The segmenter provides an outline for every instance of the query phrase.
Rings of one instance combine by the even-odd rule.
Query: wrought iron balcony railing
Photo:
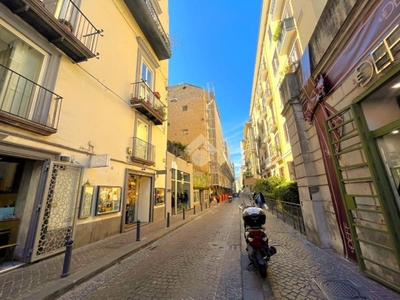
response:
[[[131,159],[133,162],[137,162],[146,165],[154,165],[155,163],[155,146],[147,142],[136,137],[133,137],[132,152]]]
[[[140,112],[153,122],[156,125],[161,125],[165,121],[167,109],[165,104],[159,100],[160,96],[158,92],[153,92],[150,88],[144,81],[132,83],[132,89],[130,102],[132,108],[134,108]]]
[[[62,97],[41,86],[29,79],[0,64],[0,122],[6,123],[34,132],[44,135],[49,135],[56,132],[60,116]]]
[[[97,49],[98,38],[103,31],[95,27],[72,0],[65,0],[61,2],[57,0],[0,0],[7,7],[14,13],[38,31],[42,35],[62,51],[74,61],[79,62],[98,56]]]

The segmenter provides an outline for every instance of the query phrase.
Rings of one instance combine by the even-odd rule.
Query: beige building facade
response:
[[[99,0],[95,1],[45,0],[14,0],[0,2],[0,227],[11,230],[8,240],[0,243],[17,243],[15,259],[24,262],[39,260],[65,250],[65,239],[72,238],[77,248],[125,231],[138,221],[144,223],[164,218],[167,212],[164,199],[157,190],[165,188],[166,179],[167,103],[166,87],[169,59],[171,55],[168,37],[168,1]]]
[[[172,142],[178,142],[185,146],[185,151],[188,156],[188,160],[193,164],[194,178],[194,196],[201,204],[208,200],[209,193],[225,194],[233,189],[234,181],[234,172],[232,163],[230,161],[228,144],[223,140],[223,133],[216,100],[213,92],[207,91],[204,88],[185,83],[168,87],[168,105],[169,109],[168,124],[168,140]]]
[[[309,40],[304,47],[299,67],[286,75],[280,87],[284,105],[283,113],[289,121],[289,132],[298,180],[303,213],[308,239],[321,247],[331,247],[346,258],[355,262],[366,275],[400,292],[400,237],[399,142],[400,117],[399,94],[399,42],[400,6],[394,1],[355,1],[328,1]]]

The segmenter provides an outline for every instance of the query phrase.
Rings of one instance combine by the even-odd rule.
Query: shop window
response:
[[[400,208],[400,128],[395,128],[389,133],[381,137],[377,138],[377,141],[380,152],[387,171],[388,175],[393,191],[393,193],[396,199],[398,207]]]
[[[165,202],[165,189],[163,188],[156,188],[155,191],[155,205],[163,205]]]
[[[14,210],[16,203],[22,172],[24,166],[23,162],[15,161],[15,159],[5,157],[1,157],[0,166],[0,220],[3,220],[15,218],[15,214]]]
[[[194,190],[193,195],[193,202],[199,202],[200,197],[199,194],[199,190]]]

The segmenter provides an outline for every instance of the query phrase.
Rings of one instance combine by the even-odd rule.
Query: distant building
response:
[[[233,165],[230,160],[228,145],[223,139],[223,134],[217,104],[214,93],[207,91],[203,88],[188,84],[181,84],[168,87],[168,105],[169,109],[168,124],[168,140],[171,142],[178,142],[186,146],[185,151],[188,156],[188,160],[193,164],[194,187],[194,196],[201,202],[208,198],[209,193],[214,193],[223,194],[232,190],[234,181],[234,172]]]

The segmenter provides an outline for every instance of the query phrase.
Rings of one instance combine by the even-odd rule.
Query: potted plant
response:
[[[158,99],[162,98],[161,97],[159,92],[153,92],[153,95]]]
[[[73,31],[73,27],[70,21],[65,19],[59,19],[60,24],[61,23],[71,32]]]

